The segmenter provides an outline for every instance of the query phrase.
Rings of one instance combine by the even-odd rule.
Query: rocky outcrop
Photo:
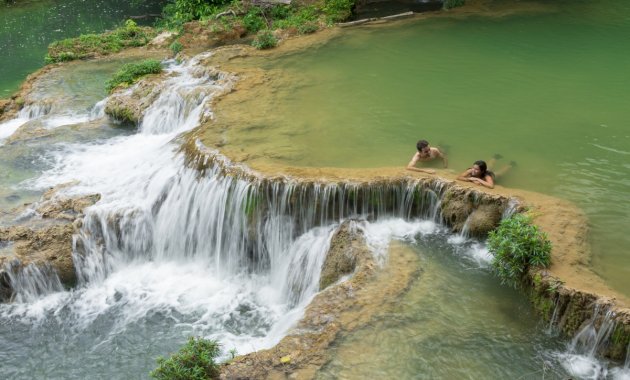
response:
[[[101,197],[97,194],[75,197],[67,197],[58,194],[65,185],[47,191],[38,203],[30,206],[30,210],[42,220],[36,219],[25,225],[18,225],[0,228],[0,245],[5,246],[0,255],[0,275],[0,302],[8,302],[12,297],[13,291],[9,277],[6,271],[9,265],[11,271],[15,272],[32,265],[39,267],[53,268],[62,284],[72,287],[76,282],[76,275],[72,257],[73,235],[76,229],[80,227],[84,209],[97,202]]]
[[[365,250],[365,242],[362,236],[357,232],[352,223],[345,222],[335,233],[331,241],[331,245],[328,252],[321,271],[320,280],[320,290],[324,289],[340,280],[344,276],[353,273],[357,267],[357,263],[368,259],[369,252]]]
[[[452,228],[453,232],[461,232],[466,227],[470,236],[480,237],[484,237],[499,225],[502,216],[509,204],[510,199],[506,197],[494,195],[464,187],[456,186],[450,186],[444,194],[440,206],[443,221]]]
[[[160,75],[152,75],[142,79],[132,86],[131,88],[117,91],[108,97],[104,112],[117,121],[138,125],[142,119],[144,113],[158,97],[162,89],[161,84],[164,78]]]
[[[416,255],[409,251],[391,251],[388,266],[376,275],[376,264],[359,229],[352,227],[352,220],[344,223],[333,237],[330,255],[343,247],[349,247],[347,255],[353,255],[356,264],[353,276],[347,280],[328,287],[316,296],[306,310],[304,316],[295,328],[273,348],[238,357],[222,367],[220,379],[313,379],[320,368],[330,359],[327,349],[340,335],[366,325],[377,313],[388,309],[409,287],[412,281],[417,278],[419,269]]]

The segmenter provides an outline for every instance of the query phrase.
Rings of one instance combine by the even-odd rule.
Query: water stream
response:
[[[15,174],[1,182],[7,207],[35,198],[50,186],[77,181],[62,190],[66,195],[100,193],[103,199],[87,210],[81,231],[75,236],[74,259],[80,282],[74,290],[63,290],[48,270],[31,268],[11,280],[18,290],[15,302],[0,305],[0,377],[16,379],[44,378],[145,379],[156,357],[176,350],[191,334],[218,339],[225,349],[245,353],[273,346],[299,318],[317,290],[321,264],[335,229],[345,217],[366,219],[362,226],[374,255],[384,264],[390,244],[406,244],[421,257],[423,272],[395,311],[376,319],[371,326],[338,341],[336,358],[321,371],[320,378],[385,378],[434,377],[494,377],[597,378],[601,375],[619,379],[627,375],[627,366],[598,360],[592,347],[605,338],[606,328],[578,335],[596,337],[571,344],[545,332],[522,295],[499,285],[487,269],[489,255],[483,243],[463,235],[450,235],[438,222],[439,189],[428,189],[417,203],[413,183],[387,187],[331,186],[287,182],[269,183],[222,176],[218,170],[209,170],[204,177],[186,167],[178,151],[178,136],[212,115],[208,105],[214,96],[234,84],[231,75],[214,76],[196,64],[203,56],[181,63],[163,62],[172,76],[136,131],[117,127],[100,114],[101,86],[60,87],[53,76],[43,83],[31,108],[0,127],[6,132],[0,151]],[[92,69],[72,71],[75,83],[91,83]],[[12,141],[9,129],[36,131],[36,137]],[[571,355],[587,356],[589,368],[568,365]],[[30,159],[23,172],[18,165],[25,156]],[[361,355],[362,363],[351,361]]]
[[[630,137],[627,113],[630,55],[625,36],[630,33],[630,3],[618,0],[592,1],[527,1],[495,0],[484,3],[488,11],[464,16],[452,11],[436,17],[344,29],[344,33],[325,45],[261,62],[269,70],[270,84],[275,89],[263,102],[258,99],[242,104],[244,112],[253,112],[261,116],[226,133],[225,144],[247,148],[252,165],[256,160],[296,166],[325,167],[377,167],[406,165],[415,151],[415,143],[423,137],[447,152],[452,173],[460,173],[481,158],[489,162],[495,154],[503,155],[493,167],[496,171],[515,161],[518,165],[497,181],[500,185],[546,193],[573,201],[586,212],[590,222],[594,269],[617,291],[630,295],[630,236],[624,227],[630,223],[630,210],[627,195],[630,182]],[[441,162],[430,166],[440,170]]]

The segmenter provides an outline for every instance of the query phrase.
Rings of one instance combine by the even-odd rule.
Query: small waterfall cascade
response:
[[[555,327],[559,316],[559,309],[560,299],[561,298],[557,297],[554,302],[554,305],[552,315],[549,322],[546,332],[549,335],[555,334],[556,332],[557,331],[553,328]]]
[[[211,98],[231,88],[235,79],[233,75],[204,67],[199,63],[212,53],[204,53],[180,65],[171,60],[165,62],[165,71],[172,76],[164,84],[164,89],[159,96],[145,112],[139,130],[144,134],[162,134],[176,132],[182,132],[196,127],[202,117],[207,118],[213,115],[205,106]]]
[[[42,296],[65,290],[55,270],[49,265],[42,266],[30,264],[24,267],[17,261],[12,261],[3,268],[3,272],[8,278],[8,282],[12,289],[16,289],[13,295],[13,301],[19,303],[32,302]]]
[[[600,305],[597,305],[591,323],[587,324],[582,330],[578,332],[572,340],[568,350],[571,352],[584,354],[590,358],[594,358],[596,354],[606,342],[615,326],[615,323],[613,319],[614,313],[611,311],[602,311]],[[600,313],[604,314],[599,327],[595,326],[600,316]]]
[[[511,217],[513,214],[517,212],[519,205],[518,201],[514,198],[510,198],[508,202],[507,206],[504,210],[502,215],[502,219],[506,219]]]
[[[99,101],[90,109],[89,114],[89,119],[90,121],[95,120],[101,119],[101,118],[105,117],[105,107],[107,102],[107,98],[106,98]]]
[[[21,109],[16,117],[10,120],[0,123],[0,144],[5,139],[11,136],[17,129],[31,120],[38,119],[50,113],[52,107],[49,102],[43,102],[39,103],[35,103],[26,106]]]
[[[573,338],[567,348],[566,352],[558,355],[562,366],[571,374],[579,378],[602,379],[606,379],[610,375],[614,379],[627,379],[630,375],[626,367],[615,367],[609,368],[609,363],[598,359],[598,354],[606,350],[610,337],[616,326],[614,318],[614,312],[598,304],[595,308],[591,321],[584,326]]]

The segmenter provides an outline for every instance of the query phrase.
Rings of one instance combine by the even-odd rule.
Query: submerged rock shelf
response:
[[[218,171],[223,175],[246,179],[262,189],[272,189],[276,192],[283,190],[295,195],[298,210],[300,200],[311,199],[322,209],[328,209],[331,217],[348,217],[344,210],[376,216],[392,213],[403,218],[419,217],[430,218],[448,226],[455,232],[461,232],[466,223],[471,234],[482,237],[498,225],[501,218],[510,213],[532,210],[537,224],[548,233],[553,244],[552,265],[548,270],[533,270],[528,273],[524,283],[526,292],[542,317],[570,337],[591,326],[600,327],[607,318],[614,324],[610,334],[595,347],[599,354],[618,360],[625,358],[630,338],[630,314],[625,297],[608,288],[602,280],[588,268],[590,250],[586,238],[587,226],[585,218],[579,209],[569,202],[541,194],[501,188],[490,190],[460,184],[448,179],[433,177],[412,177],[395,168],[352,170],[326,168],[318,169],[266,167],[264,173],[240,164],[235,164],[216,150],[209,149],[196,139],[187,141],[183,148],[188,165],[195,168],[203,175],[209,171]],[[299,177],[291,173],[299,173]]]

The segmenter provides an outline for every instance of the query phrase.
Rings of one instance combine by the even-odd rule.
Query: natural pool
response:
[[[630,220],[630,204],[627,199],[630,182],[630,122],[627,114],[630,54],[625,36],[630,33],[630,4],[622,1],[608,0],[599,2],[585,1],[529,2],[492,1],[481,14],[450,13],[440,16],[349,29],[328,44],[266,62],[270,77],[281,81],[270,99],[265,99],[246,134],[228,133],[227,141],[255,153],[263,152],[278,163],[302,166],[369,167],[406,165],[415,151],[415,142],[422,137],[448,151],[451,170],[460,172],[479,159],[488,160],[497,153],[503,156],[496,169],[514,160],[518,165],[499,181],[501,185],[537,191],[572,200],[585,211],[590,221],[594,269],[615,288],[626,295],[630,294],[630,236],[625,232]]]
[[[58,109],[40,122],[50,127],[50,136],[0,145],[0,151],[12,175],[1,179],[4,189],[25,198],[5,197],[1,210],[36,198],[38,191],[51,185],[79,179],[78,191],[98,191],[105,199],[90,214],[91,218],[127,215],[131,230],[122,236],[110,236],[113,266],[105,274],[91,273],[86,282],[73,291],[57,292],[0,308],[0,340],[2,344],[0,375],[11,378],[146,378],[155,358],[177,349],[191,333],[219,338],[228,348],[238,347],[240,354],[269,345],[293,322],[284,320],[291,310],[277,293],[288,276],[283,272],[230,271],[229,261],[251,253],[225,249],[237,245],[243,235],[238,228],[238,214],[222,220],[219,213],[238,205],[235,198],[221,203],[226,190],[215,177],[202,179],[182,168],[182,159],[176,155],[175,135],[191,127],[190,120],[166,123],[175,130],[155,132],[150,124],[138,131],[117,128],[102,119],[96,127],[83,120],[103,94],[101,84],[116,66],[101,62],[92,67],[80,64],[60,83],[51,78],[46,92],[51,98],[69,97],[68,109]],[[447,233],[430,222],[393,220],[376,223],[370,235],[377,240],[395,235],[418,252],[423,270],[413,287],[394,310],[378,318],[368,328],[341,338],[334,349],[336,358],[323,369],[320,378],[366,378],[378,374],[380,378],[448,377],[565,378],[571,375],[557,356],[566,352],[566,341],[548,335],[521,294],[503,287],[487,271],[483,246]],[[545,152],[534,155],[524,143],[537,140],[518,129],[486,150],[487,137],[461,129],[466,136],[448,134],[437,122],[452,117],[452,130],[475,118],[455,117],[450,106],[435,102],[421,113],[415,101],[397,109],[391,78],[379,80],[376,72],[365,80],[359,69],[374,60],[346,57],[336,66],[319,62],[338,44],[358,55],[369,41],[402,54],[405,50],[383,39],[390,33],[421,33],[422,24],[447,30],[461,23],[491,25],[541,16],[532,14],[499,19],[427,20],[392,28],[358,29],[328,45],[305,57],[309,69],[315,70],[312,78],[303,69],[296,87],[283,90],[292,95],[270,109],[281,115],[300,116],[295,123],[303,129],[282,136],[293,142],[300,153],[291,157],[291,163],[315,166],[370,166],[406,164],[419,133],[450,148],[452,164],[456,169],[470,154],[499,152],[521,164],[505,182],[514,186],[570,186],[569,179],[553,177],[569,169],[524,166],[524,159],[544,163],[552,142],[544,142]],[[300,251],[323,247],[329,228],[311,230],[285,250],[273,250],[277,265]],[[324,74],[351,65],[354,82],[349,82],[345,71],[326,83]],[[480,112],[468,103],[479,104],[484,100],[461,98],[455,109]],[[67,111],[75,128],[47,122]],[[373,103],[353,102],[352,95],[375,96],[384,91]],[[299,70],[299,56],[281,62],[291,70]],[[393,119],[408,127],[409,138],[401,130],[389,128]],[[416,120],[435,121],[434,127],[418,130]],[[451,83],[443,72],[442,83],[434,83],[434,92]],[[496,107],[497,118],[511,116],[502,107]],[[416,119],[400,116],[407,109],[414,110]],[[407,80],[400,70],[392,70],[403,84]],[[279,223],[273,233],[293,228]],[[356,84],[377,83],[363,91]],[[383,56],[382,65],[398,64]],[[335,91],[325,92],[318,86],[332,86]],[[346,99],[332,97],[348,90]],[[359,364],[355,359],[358,351],[364,358]],[[356,116],[364,123],[352,126]],[[319,91],[330,99],[313,96]],[[173,102],[162,107],[174,110]],[[368,124],[380,119],[381,126]],[[468,46],[460,41],[459,51]],[[320,118],[331,122],[319,125]],[[516,135],[520,145],[512,145]],[[583,371],[581,377],[594,377]],[[409,70],[421,74],[413,65]]]

